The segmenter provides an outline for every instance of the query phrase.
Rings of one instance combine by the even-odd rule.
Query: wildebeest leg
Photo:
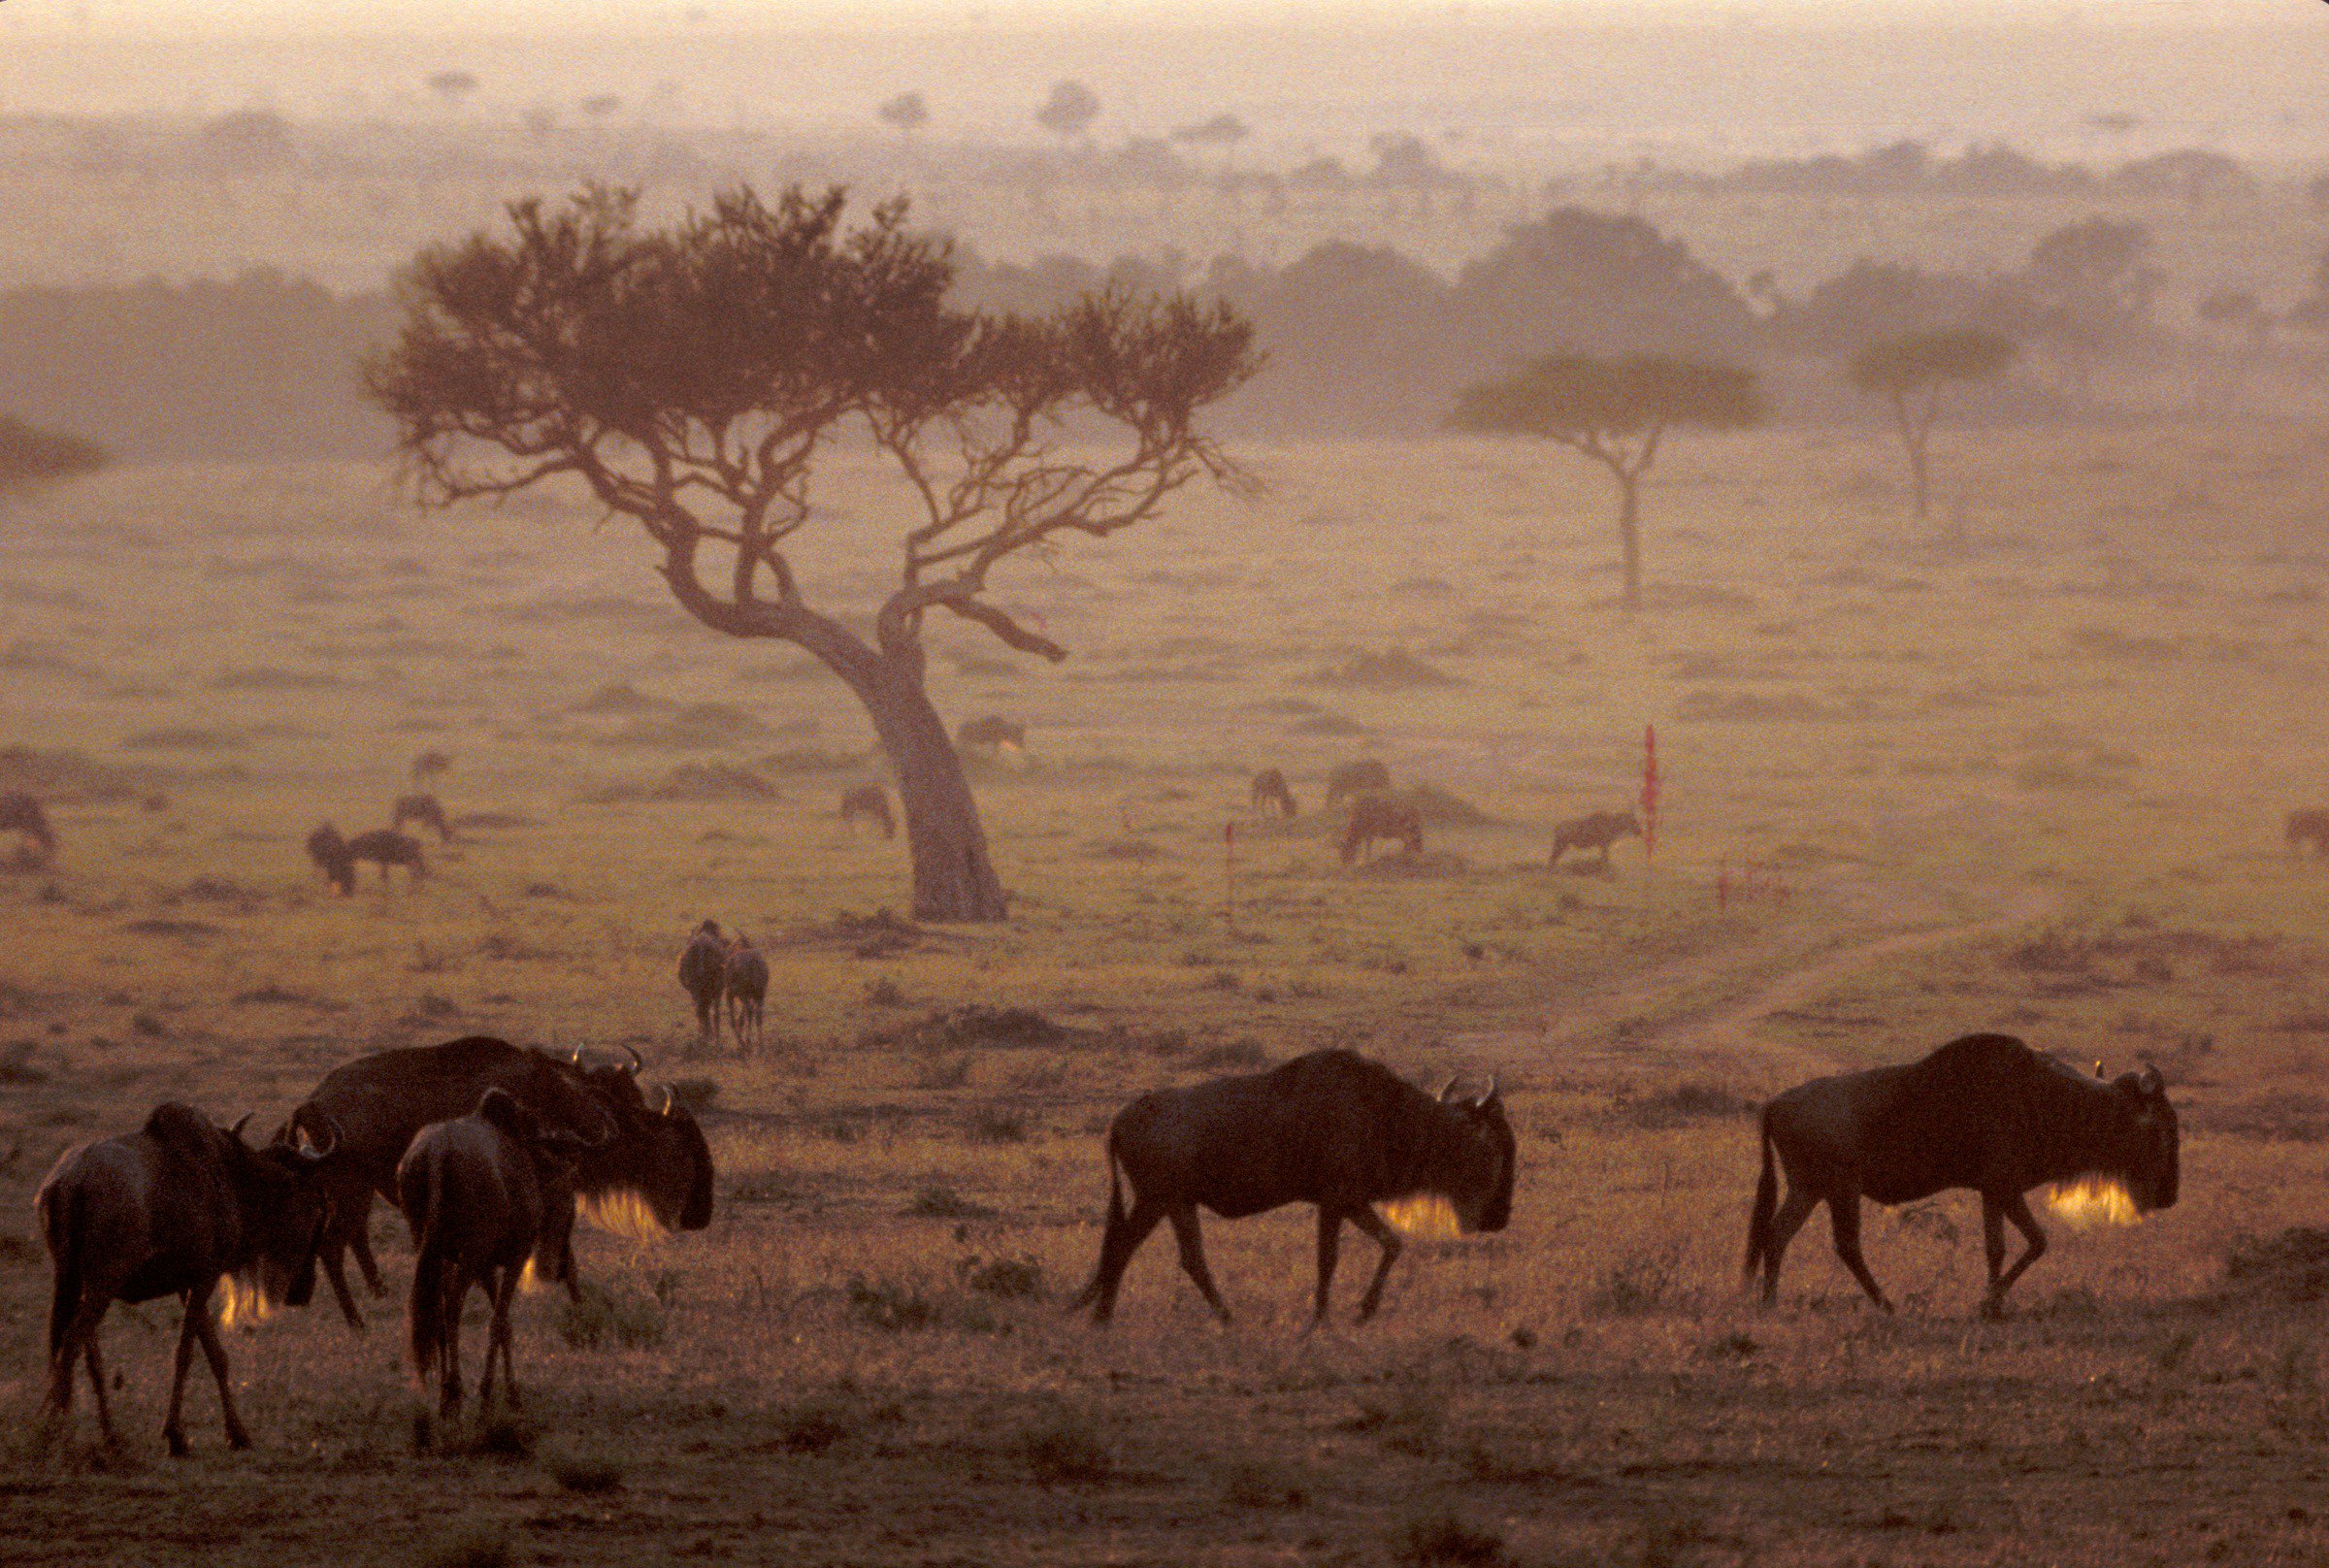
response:
[[[1318,1273],[1312,1327],[1326,1321],[1329,1311],[1330,1285],[1338,1261],[1340,1229],[1344,1220],[1339,1210],[1322,1203],[1318,1212]]]
[[[1362,1323],[1370,1320],[1378,1308],[1389,1273],[1404,1249],[1398,1234],[1369,1207],[1361,1206],[1348,1216],[1354,1225],[1372,1239],[1382,1251],[1375,1274],[1360,1304],[1356,1321]]]
[[[1102,1250],[1088,1295],[1094,1306],[1095,1322],[1103,1323],[1110,1320],[1123,1277],[1134,1253],[1164,1218],[1163,1206],[1141,1200],[1121,1221],[1113,1214],[1103,1237]]]
[[[463,1397],[460,1364],[461,1316],[471,1282],[465,1268],[455,1264],[445,1266],[442,1280],[443,1341],[439,1353],[441,1387],[440,1413],[448,1420],[457,1416]]]
[[[98,1413],[100,1429],[109,1445],[115,1441],[110,1414],[103,1363],[96,1324],[92,1321],[87,1333],[84,1350],[87,1369]],[[69,1392],[70,1370],[68,1365],[67,1384]]]
[[[175,1350],[172,1388],[163,1430],[169,1453],[174,1456],[183,1456],[187,1452],[181,1421],[183,1388],[190,1366],[197,1332],[195,1325],[197,1310],[208,1317],[208,1291],[204,1292],[198,1308],[192,1291],[181,1292],[181,1326]]]
[[[1782,1256],[1817,1205],[1819,1198],[1800,1186],[1790,1183],[1788,1194],[1773,1219],[1767,1250],[1764,1257],[1765,1272],[1763,1302],[1767,1306],[1775,1302]]]
[[[195,1324],[199,1340],[218,1388],[225,1429],[230,1446],[237,1450],[249,1449],[251,1440],[237,1412],[231,1390],[228,1361],[209,1308],[207,1291],[190,1320]]]
[[[1879,1309],[1888,1313],[1894,1309],[1866,1266],[1860,1245],[1860,1196],[1856,1190],[1831,1194],[1828,1199],[1836,1253]]]
[[[1183,1266],[1222,1323],[1227,1323],[1232,1320],[1211,1277],[1203,1253],[1197,1214],[1193,1205],[1184,1203],[1167,1208],[1166,1215],[1174,1229]]]
[[[2049,1250],[2048,1238],[2031,1212],[2023,1194],[2017,1192],[2002,1200],[1994,1212],[1985,1196],[1985,1217],[1993,1260],[1991,1266],[1993,1281],[1985,1308],[1985,1315],[2002,1316],[2004,1296],[2023,1273]],[[2000,1279],[1995,1276],[1996,1260],[2003,1258],[2003,1238],[1995,1215],[2012,1221],[2028,1242],[2025,1252]]]

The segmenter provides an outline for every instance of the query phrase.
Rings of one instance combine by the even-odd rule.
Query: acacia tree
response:
[[[2015,343],[2000,334],[1979,327],[1957,327],[1904,335],[1876,343],[1855,355],[1848,369],[1853,385],[1864,394],[1884,396],[1889,404],[1911,471],[1915,512],[1920,522],[1929,516],[1929,457],[1931,434],[1941,411],[1944,386],[1950,382],[1992,379],[2003,373],[2019,353]]]
[[[639,225],[634,191],[591,190],[553,211],[533,200],[510,206],[507,230],[422,252],[400,277],[401,332],[365,369],[368,391],[393,416],[425,504],[505,496],[562,477],[580,481],[601,507],[644,532],[675,602],[702,623],[730,637],[790,640],[834,671],[862,702],[897,777],[906,819],[916,916],[936,921],[1000,920],[1007,908],[960,759],[925,689],[924,620],[936,609],[978,626],[1010,647],[1059,662],[1067,651],[996,602],[995,577],[1015,557],[1043,557],[1071,536],[1105,537],[1155,515],[1171,493],[1200,476],[1235,488],[1249,481],[1199,425],[1199,416],[1260,368],[1249,325],[1227,307],[1116,291],[1089,296],[1041,319],[966,311],[946,303],[954,270],[948,242],[910,232],[902,200],[845,230],[842,193],[793,189],[772,208],[741,188],[663,231]],[[905,479],[898,587],[871,609],[869,636],[809,597],[793,565],[797,539],[846,525],[810,503],[817,459],[849,430],[863,432]]]
[[[42,430],[12,417],[0,415],[0,496],[36,489],[51,483],[93,473],[108,465],[111,455],[99,444],[77,436]]]
[[[1641,608],[1640,488],[1669,429],[1740,430],[1758,424],[1767,410],[1752,370],[1715,361],[1646,355],[1611,359],[1564,353],[1532,361],[1509,379],[1473,385],[1460,392],[1449,424],[1461,431],[1533,436],[1566,444],[1608,468],[1620,487],[1619,524],[1624,553],[1624,604],[1629,613]]]

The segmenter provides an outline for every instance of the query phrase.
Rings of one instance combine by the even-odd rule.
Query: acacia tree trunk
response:
[[[1620,525],[1623,548],[1624,579],[1624,605],[1628,613],[1639,613],[1642,601],[1641,554],[1638,510],[1640,475],[1620,468],[1616,470],[1621,487]]]
[[[936,923],[992,922],[1007,918],[1007,900],[991,862],[987,838],[959,753],[927,695],[919,673],[891,659],[878,659],[843,673],[867,710],[897,777],[911,860],[914,919]]]
[[[1915,515],[1921,524],[1929,518],[1929,439],[1934,410],[1932,405],[1912,413],[1905,392],[1895,390],[1893,405],[1911,474]],[[1937,404],[1937,391],[1932,397]]]

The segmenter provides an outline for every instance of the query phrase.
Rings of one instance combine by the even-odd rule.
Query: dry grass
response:
[[[826,776],[762,766],[771,746],[861,752],[865,726],[835,689],[663,615],[640,549],[560,506],[422,520],[384,506],[370,472],[125,470],[0,522],[0,576],[46,590],[0,603],[0,642],[54,645],[61,664],[13,671],[5,743],[38,746],[53,778],[136,780],[60,802],[57,866],[1,878],[0,1403],[32,1431],[48,1270],[25,1203],[55,1153],[177,1095],[265,1127],[327,1069],[362,1050],[481,1029],[560,1047],[635,1045],[701,1106],[722,1175],[713,1227],[657,1243],[583,1231],[584,1305],[545,1292],[517,1308],[524,1444],[413,1440],[393,1294],[358,1340],[325,1307],[228,1336],[256,1454],[229,1455],[198,1374],[185,1464],[158,1456],[170,1311],[117,1310],[107,1330],[124,1449],[95,1450],[87,1418],[0,1456],[13,1560],[620,1561],[690,1555],[806,1562],[1248,1560],[1966,1564],[2303,1560],[2322,1548],[2305,1495],[2329,1413],[2315,1377],[2318,1259],[2281,1232],[2328,1209],[2321,867],[2280,852],[2280,816],[2327,778],[2320,634],[2289,586],[2329,574],[2309,533],[2324,500],[2286,430],[2160,431],[2145,467],[2090,469],[2083,437],[1963,443],[1973,493],[1995,498],[1968,553],[1930,550],[1851,495],[1883,449],[1786,434],[1678,450],[1653,504],[1652,576],[1722,588],[1630,626],[1600,610],[1610,529],[1591,478],[1538,453],[1462,443],[1262,453],[1275,491],[1253,516],[1208,502],[1014,587],[1079,654],[1056,673],[933,661],[946,711],[1025,715],[1030,754],[981,786],[1016,918],[1000,929],[926,931],[872,913],[904,902],[902,848],[842,828]],[[1734,1283],[1756,1151],[1747,1105],[1787,1083],[1995,1026],[2113,1068],[2158,1061],[2185,1112],[2184,1201],[2134,1228],[2056,1232],[2005,1323],[1979,1323],[1980,1231],[1963,1193],[1867,1222],[1870,1260],[1904,1311],[1870,1315],[1814,1225],[1791,1254],[1779,1312],[1744,1305]],[[1346,1248],[1333,1324],[1307,1337],[1311,1220],[1294,1211],[1206,1230],[1237,1325],[1219,1331],[1155,1239],[1104,1333],[1064,1311],[1097,1253],[1105,1120],[1131,1094],[1352,1042],[1419,1076],[1499,1071],[1521,1134],[1521,1200],[1506,1235],[1411,1244],[1375,1324],[1348,1324],[1373,1249]],[[1466,868],[1429,877],[1346,874],[1315,804],[1326,768],[1361,748],[1300,730],[1299,680],[1358,648],[1414,647],[1462,685],[1333,692],[1403,786],[1427,781],[1490,819],[1430,830]],[[638,715],[577,708],[614,683],[752,720],[733,751],[778,798],[595,800],[611,781],[662,772],[614,740]],[[424,747],[457,757],[434,788],[467,826],[421,884],[330,895],[299,853],[314,820],[372,826]],[[705,915],[752,932],[777,968],[763,1052],[698,1048],[671,960]],[[1665,812],[1654,868],[1627,843],[1608,880],[1545,870],[1551,823],[1629,800],[1644,721],[1658,721]],[[1294,824],[1245,823],[1245,779],[1281,765],[1309,808]],[[2077,630],[2107,625],[2187,651],[2237,637],[2252,657],[2135,660]],[[2185,534],[2158,499],[2200,469],[2225,508]],[[1222,909],[1221,824],[1241,821],[1235,923]],[[1221,679],[1154,678],[1201,637]],[[875,514],[881,496],[840,471],[835,514]],[[214,683],[261,668],[330,674],[335,685]],[[819,562],[819,592],[868,580],[845,552]],[[132,737],[198,731],[244,745],[128,747]],[[117,541],[126,518],[173,519],[131,557]],[[406,1240],[383,1216],[378,1246],[400,1290]],[[1685,701],[1695,691],[1758,697],[1755,713]],[[1097,857],[1085,846],[1134,837],[1153,857]]]

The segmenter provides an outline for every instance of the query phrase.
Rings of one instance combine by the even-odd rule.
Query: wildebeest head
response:
[[[313,1290],[319,1238],[329,1215],[329,1195],[317,1176],[336,1149],[339,1132],[326,1117],[324,1142],[310,1145],[295,1133],[255,1150],[244,1140],[244,1129],[251,1117],[247,1114],[230,1129],[224,1129],[229,1179],[238,1197],[245,1232],[246,1265],[239,1270],[265,1300],[297,1307],[307,1305]]]
[[[1499,1232],[1509,1224],[1517,1162],[1517,1142],[1493,1078],[1487,1090],[1475,1095],[1458,1095],[1453,1080],[1441,1091],[1437,1104],[1457,1134],[1447,1173],[1449,1188],[1444,1193],[1454,1210],[1462,1232]]]
[[[2138,1209],[2145,1212],[2172,1207],[2178,1201],[2180,1179],[2180,1134],[2177,1114],[2166,1094],[2164,1080],[2156,1067],[2149,1065],[2140,1073],[2122,1073],[2113,1081],[2112,1090],[2119,1098],[2126,1113],[2121,1135],[2121,1174]]]
[[[586,1152],[580,1163],[580,1184],[588,1199],[625,1189],[642,1198],[662,1229],[697,1230],[709,1225],[713,1204],[713,1168],[707,1143],[696,1118],[666,1088],[659,1106],[650,1106],[637,1080],[641,1064],[635,1050],[628,1065],[586,1065],[577,1059],[574,1065],[618,1126],[614,1138]],[[602,1220],[613,1221],[602,1201]]]

